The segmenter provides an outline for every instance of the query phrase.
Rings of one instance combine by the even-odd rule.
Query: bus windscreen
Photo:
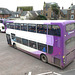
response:
[[[70,24],[66,25],[66,30],[67,32],[71,31],[75,29],[75,23]]]

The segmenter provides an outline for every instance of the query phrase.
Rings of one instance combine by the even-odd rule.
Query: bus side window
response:
[[[53,47],[48,45],[48,53],[51,54],[53,53]]]
[[[27,24],[21,24],[21,30],[26,31],[27,31]]]
[[[43,25],[43,34],[47,34],[47,25]]]
[[[48,35],[52,35],[59,36],[61,35],[61,31],[59,26],[55,25],[49,25],[48,28]]]
[[[22,39],[22,44],[26,45],[27,47],[28,45],[28,40],[26,39]]]
[[[60,36],[60,31],[61,33],[60,28],[60,27],[56,25],[55,28],[55,32],[54,30],[55,34],[53,35]]]
[[[47,25],[37,25],[37,33],[47,34]]]
[[[9,28],[10,28],[10,27],[9,23],[6,23],[6,27]]]
[[[21,40],[21,38],[17,37],[16,38],[16,42],[21,43],[22,43]]]
[[[15,29],[20,30],[20,24],[18,23],[15,24]]]
[[[47,52],[47,45],[45,44],[38,43],[38,50],[45,52]]]
[[[14,24],[12,23],[10,23],[10,28],[13,29],[14,29]]]
[[[31,41],[29,39],[29,46],[36,49],[37,48],[36,43],[37,42]]]
[[[28,31],[32,32],[36,32],[36,25],[34,24],[28,24]]]
[[[48,35],[52,35],[53,33],[51,25],[48,25]]]
[[[11,36],[12,40],[16,41],[15,34],[11,33]]]

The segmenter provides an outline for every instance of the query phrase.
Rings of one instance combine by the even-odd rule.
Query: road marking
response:
[[[29,72],[28,75],[31,75],[32,72]]]
[[[53,72],[44,72],[46,73],[36,74],[39,75],[43,75],[51,73],[50,74]]]
[[[54,72],[53,73],[53,74],[60,75],[61,75],[61,74]]]
[[[57,75],[61,75],[61,74],[54,72],[50,71],[52,72],[47,72],[39,74],[36,75],[44,75],[48,74]]]

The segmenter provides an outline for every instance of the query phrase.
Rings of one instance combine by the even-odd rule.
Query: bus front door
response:
[[[9,45],[11,45],[11,41],[10,36],[9,34],[6,34],[7,41]]]

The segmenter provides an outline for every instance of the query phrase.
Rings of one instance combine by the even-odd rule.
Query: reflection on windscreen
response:
[[[75,44],[75,37],[71,37],[73,38],[68,39],[65,43],[66,50],[71,50],[69,49],[74,48]]]
[[[66,30],[67,32],[71,31],[75,29],[75,24],[73,23],[71,24],[66,25]]]

